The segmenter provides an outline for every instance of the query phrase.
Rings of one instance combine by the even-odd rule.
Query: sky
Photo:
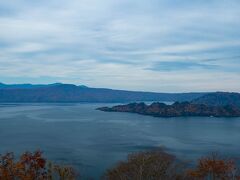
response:
[[[22,83],[45,84],[59,82],[96,87],[119,89],[164,92],[189,92],[212,91],[229,91],[240,92],[240,0],[234,0],[66,0],[12,0],[0,0],[0,82],[7,83]]]

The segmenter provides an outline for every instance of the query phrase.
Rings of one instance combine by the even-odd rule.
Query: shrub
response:
[[[13,153],[7,153],[4,155],[0,155],[0,180],[51,180],[57,178],[55,179],[66,180],[71,180],[76,179],[76,175],[74,171],[71,167],[67,167],[56,165],[52,165],[50,162],[48,166],[47,165],[46,158],[45,160],[42,156],[42,152],[41,151],[37,151],[33,153],[27,152],[21,155],[18,161],[16,161]]]
[[[188,171],[188,175],[194,179],[199,180],[205,179],[208,180],[236,180],[236,179],[240,180],[240,176],[236,174],[238,173],[236,165],[234,161],[234,160],[229,159],[225,159],[220,157],[215,153],[212,154],[212,155],[205,157],[203,157],[199,160],[196,168]]]
[[[145,152],[134,153],[129,155],[127,161],[125,162],[120,162],[117,166],[112,169],[108,170],[104,176],[104,179],[109,180],[156,180],[179,179],[185,179],[184,170],[184,164],[177,161],[175,157],[167,153],[160,149],[160,150],[151,151]]]

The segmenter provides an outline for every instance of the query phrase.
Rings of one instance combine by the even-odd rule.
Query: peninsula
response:
[[[218,117],[240,117],[240,108],[231,105],[221,106],[210,106],[203,104],[195,104],[188,102],[175,102],[175,103],[171,105],[167,105],[163,103],[160,103],[156,102],[149,105],[144,104],[146,103],[132,103],[125,105],[119,105],[111,107],[102,107],[98,108],[98,110],[110,112],[125,112],[136,113],[144,115],[148,115],[158,117],[184,117],[191,116]]]

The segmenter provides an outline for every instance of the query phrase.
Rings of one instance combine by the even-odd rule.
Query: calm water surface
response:
[[[13,151],[18,154],[27,150],[32,151],[32,150],[41,149],[47,158],[57,163],[70,164],[76,167],[83,175],[98,178],[106,168],[110,167],[120,160],[126,159],[127,154],[135,151],[151,149],[161,146],[165,146],[168,151],[175,154],[183,159],[189,160],[193,160],[212,151],[217,151],[225,154],[229,156],[240,157],[240,118],[204,118],[200,117],[178,118],[157,118],[128,113],[101,112],[94,109],[101,106],[110,106],[114,104],[0,104],[0,154],[9,151]]]

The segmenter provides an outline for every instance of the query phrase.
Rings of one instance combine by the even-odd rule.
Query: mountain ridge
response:
[[[119,90],[104,88],[93,88],[82,85],[79,86],[72,84],[55,83],[53,84],[44,85],[38,84],[39,85],[25,84],[16,84],[12,85],[0,84],[0,102],[6,102],[13,103],[17,102],[21,103],[34,102],[112,102],[122,102],[145,101],[185,101],[189,101],[204,95],[207,93],[163,93],[151,92],[137,91]]]
[[[38,88],[51,87],[55,86],[70,85],[80,87],[88,88],[87,86],[83,85],[77,85],[79,86],[72,84],[57,83],[47,84],[33,84],[29,83],[19,84],[9,84],[1,83],[0,81],[0,89],[25,89]]]
[[[181,101],[179,102],[188,101],[194,104],[202,104],[214,106],[220,106],[231,105],[240,107],[240,93],[228,92],[200,92],[178,93],[162,93],[154,92],[138,91],[120,90],[104,88],[95,88],[89,87],[82,85],[66,84],[62,83],[44,84],[6,84],[0,83],[0,102],[7,103],[12,103],[19,102],[17,103],[37,102],[35,103],[42,102],[103,102],[112,103],[125,102],[148,101],[171,101],[169,102]]]
[[[192,100],[191,103],[196,104],[204,104],[210,106],[208,105],[215,106],[222,106],[229,105],[236,106],[240,108],[240,93],[232,92],[217,92],[213,93],[209,93],[197,98]]]

